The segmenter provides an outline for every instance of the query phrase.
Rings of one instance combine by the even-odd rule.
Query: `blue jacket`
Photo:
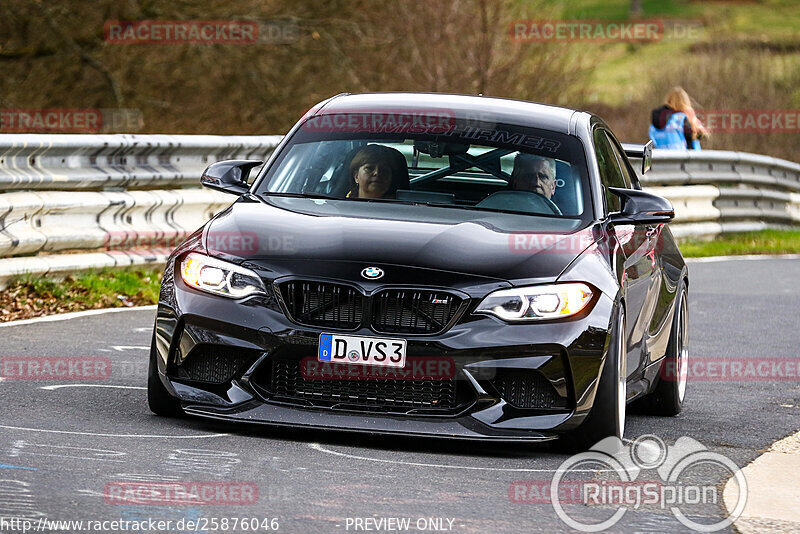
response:
[[[699,150],[701,149],[699,141],[691,138],[691,128],[688,122],[686,114],[682,112],[677,112],[665,106],[653,111],[653,119],[649,129],[649,136],[654,144],[654,148],[665,149],[675,149],[679,150],[692,149]]]

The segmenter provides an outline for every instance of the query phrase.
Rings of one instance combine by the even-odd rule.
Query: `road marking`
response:
[[[62,384],[64,385],[59,385],[41,386],[40,389],[47,390],[54,390],[62,388],[79,387],[102,388],[134,389],[139,390],[146,390],[146,387],[136,386],[113,385],[97,384]]]
[[[60,445],[39,444],[27,442],[23,440],[16,440],[9,451],[8,455],[12,457],[17,457],[23,454],[52,457],[77,459],[99,461],[107,461],[125,463],[125,460],[118,458],[128,455],[124,452],[102,449],[98,449]],[[35,450],[43,450],[49,452],[32,452]]]
[[[29,319],[0,323],[0,328],[47,322],[51,322],[60,321],[89,316],[98,315],[106,313],[116,313],[130,311],[155,311],[158,307],[155,305],[144,306],[125,308],[110,308],[95,310],[89,310],[77,312],[73,312]]]
[[[180,477],[170,475],[152,474],[140,474],[118,473],[109,478],[125,482],[180,482]],[[91,489],[79,489],[75,492],[87,496],[95,496],[105,498],[109,496],[106,493]]]
[[[223,478],[229,475],[234,466],[241,463],[237,453],[221,451],[198,449],[175,449],[170,453],[166,462],[158,462],[164,470],[189,474],[195,472],[201,472],[219,478]]]
[[[111,346],[114,350],[118,351],[133,350],[148,350],[151,348],[148,346]]]
[[[231,434],[224,433],[197,435],[159,435],[137,434],[118,434],[102,433],[86,432],[68,431],[22,427],[6,425],[0,425],[0,428],[25,431],[75,435],[106,437],[135,438],[149,438],[164,439],[168,438],[179,439],[193,439],[225,437]]]
[[[705,263],[714,262],[737,261],[741,260],[746,261],[776,259],[800,259],[800,254],[788,254],[760,255],[754,254],[752,255],[726,256],[700,257],[696,258],[685,258],[686,263]]]
[[[369,461],[381,463],[386,463],[419,467],[429,467],[453,469],[489,471],[508,472],[557,472],[558,468],[548,469],[520,468],[503,468],[483,467],[425,463],[383,459],[359,456],[340,452],[327,449],[316,443],[312,443],[308,446],[317,451],[352,459]],[[592,473],[607,472],[615,472],[611,469],[605,470],[585,469],[587,470],[571,470],[571,472],[588,472]]]
[[[655,446],[652,441],[639,441],[639,439],[633,440],[625,438],[622,438],[621,441],[629,445],[637,444],[637,447],[641,447],[657,455],[661,453],[661,449],[659,445],[655,444]]]
[[[12,469],[29,470],[38,470],[38,468],[27,467],[21,466],[17,466],[5,464],[0,464],[0,468]]]
[[[15,518],[34,521],[38,518],[44,518],[46,514],[35,509],[37,506],[37,501],[36,497],[31,489],[31,484],[20,480],[4,479],[0,481],[0,504],[2,504],[2,513],[5,518]],[[4,521],[5,525],[9,521]]]
[[[170,475],[159,474],[141,473],[115,473],[111,478],[123,481],[132,482],[176,482],[181,480],[181,477]]]

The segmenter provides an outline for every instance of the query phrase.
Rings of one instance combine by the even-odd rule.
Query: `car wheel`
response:
[[[562,437],[562,441],[568,450],[579,451],[586,450],[602,439],[609,437],[616,437],[621,440],[624,434],[627,399],[627,379],[625,331],[625,315],[622,305],[620,305],[616,320],[612,327],[611,343],[606,357],[593,404],[587,417],[577,429]]]
[[[151,343],[148,373],[147,390],[148,402],[149,408],[154,414],[169,417],[176,417],[184,415],[183,411],[178,400],[173,397],[167,390],[161,381],[158,371],[156,346],[155,345],[155,336],[154,334]]]
[[[662,362],[655,389],[646,397],[642,401],[642,411],[648,414],[666,416],[675,416],[681,412],[687,386],[689,357],[688,344],[688,293],[684,287],[680,292],[667,351],[667,355]]]

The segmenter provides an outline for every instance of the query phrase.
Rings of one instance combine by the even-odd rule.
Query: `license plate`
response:
[[[321,334],[318,355],[318,361],[379,366],[398,367],[404,367],[406,360],[406,339],[393,339],[350,336],[334,334]]]

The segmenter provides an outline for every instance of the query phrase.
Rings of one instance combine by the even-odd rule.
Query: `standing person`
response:
[[[671,89],[666,96],[664,105],[652,111],[651,124],[649,128],[649,137],[653,141],[655,148],[672,149],[692,149],[701,150],[699,140],[708,137],[708,132],[699,120],[691,104],[689,96],[683,88],[676,86]]]

